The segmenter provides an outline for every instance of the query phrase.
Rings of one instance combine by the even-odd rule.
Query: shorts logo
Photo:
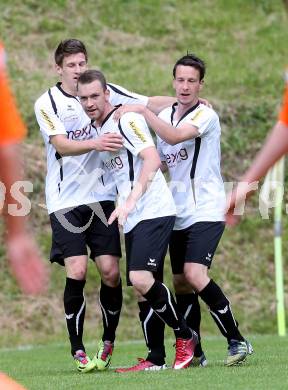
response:
[[[167,307],[165,303],[163,307],[159,309],[155,309],[155,311],[159,313],[163,313],[166,309]]]
[[[206,260],[210,262],[211,262],[212,258],[212,254],[210,253],[208,253],[206,257]]]
[[[67,314],[65,313],[66,320],[67,318],[68,320],[73,318],[74,314],[75,313],[69,314]]]
[[[157,265],[155,263],[156,259],[149,258],[149,262],[148,260],[147,265],[156,267]]]

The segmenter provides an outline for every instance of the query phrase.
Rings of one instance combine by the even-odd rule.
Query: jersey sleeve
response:
[[[288,126],[288,69],[286,72],[285,78],[286,76],[286,85],[284,93],[282,106],[278,117],[278,120],[282,122],[286,125]]]
[[[22,120],[19,112],[16,105],[9,83],[8,78],[5,67],[5,54],[4,47],[0,44],[0,103],[0,145],[7,145],[13,143],[17,143],[23,140],[26,134],[26,128]]]
[[[185,123],[191,124],[193,126],[197,128],[199,133],[200,137],[206,134],[218,118],[217,114],[212,110],[205,107],[200,107],[189,115],[185,121]]]
[[[114,106],[121,104],[123,105],[126,104],[141,104],[147,106],[148,102],[148,98],[149,97],[132,92],[131,92],[120,86],[115,84],[112,84],[108,83],[107,85],[110,92],[110,100],[109,98],[110,103]]]
[[[143,116],[139,114],[133,113],[125,113],[119,122],[119,126],[120,132],[124,139],[124,145],[132,154],[136,156],[143,150],[148,147],[155,146],[147,124]]]
[[[62,134],[67,135],[65,128],[63,123],[54,112],[50,101],[45,101],[45,94],[37,100],[34,107],[35,115],[41,132],[47,137]]]

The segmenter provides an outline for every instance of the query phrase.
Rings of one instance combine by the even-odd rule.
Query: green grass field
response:
[[[202,390],[206,389],[221,390],[256,390],[260,389],[275,390],[284,390],[288,388],[288,379],[287,372],[288,366],[287,357],[288,339],[275,336],[254,336],[250,338],[255,351],[242,366],[229,368],[224,366],[223,362],[226,356],[226,345],[221,337],[206,338],[203,342],[209,365],[205,368],[195,368],[179,371],[169,369],[161,372],[146,372],[127,374],[116,374],[112,368],[134,364],[137,357],[145,357],[145,348],[142,341],[121,342],[117,343],[112,363],[113,367],[104,373],[94,372],[87,374],[77,373],[72,359],[69,355],[68,344],[54,344],[43,346],[29,346],[16,349],[0,349],[0,369],[7,373],[31,390],[60,390],[65,389],[74,390],[110,389],[114,387],[118,390],[135,389],[193,389]],[[173,346],[173,340],[169,339],[166,343],[167,355],[167,364],[171,365],[174,353]],[[96,343],[87,344],[87,352],[93,355],[96,350]]]

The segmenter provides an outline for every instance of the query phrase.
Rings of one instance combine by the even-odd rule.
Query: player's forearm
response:
[[[97,144],[96,140],[88,140],[78,141],[66,139],[62,139],[59,141],[53,141],[53,139],[52,138],[52,143],[55,148],[60,155],[63,156],[75,156],[84,154],[96,149],[97,148]]]
[[[157,171],[161,166],[161,162],[159,157],[158,156],[154,156],[149,158],[144,158],[142,167],[141,171],[137,180],[138,181],[134,183],[133,188],[127,199],[128,202],[132,201],[136,204],[139,199],[143,196],[153,179]]]
[[[175,97],[167,96],[151,96],[153,97],[149,97],[148,101],[147,108],[153,112],[157,115],[164,109],[171,106],[178,101]],[[199,97],[199,102],[209,107],[211,107],[210,103],[207,99]]]
[[[199,132],[191,126],[187,125],[182,125],[181,127],[177,128],[174,127],[168,123],[167,123],[160,118],[155,115],[155,114],[145,107],[143,107],[142,112],[148,124],[160,138],[170,145],[175,145],[186,140],[197,137]]]
[[[147,108],[156,114],[157,114],[167,107],[171,106],[172,105],[176,102],[176,98],[168,96],[151,96],[153,97],[149,97]]]
[[[259,152],[251,166],[243,176],[241,181],[251,183],[260,180],[268,171],[274,164],[278,160],[284,155],[288,152],[288,128],[285,124],[281,122],[277,122],[267,138],[265,143],[260,152]]]

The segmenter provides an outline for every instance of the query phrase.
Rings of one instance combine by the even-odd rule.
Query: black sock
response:
[[[81,350],[85,351],[83,343],[83,328],[85,315],[86,303],[84,293],[85,280],[77,280],[66,277],[66,283],[64,293],[64,306],[67,328],[71,345],[71,353],[73,357],[77,350]]]
[[[176,303],[172,294],[166,286],[162,283],[156,280],[148,292],[144,295],[143,295],[155,312],[167,325],[173,329],[176,338],[182,338],[187,339],[191,337],[191,332],[186,323],[184,318],[178,310]]]
[[[230,303],[224,294],[219,286],[211,279],[208,285],[198,294],[208,306],[211,314],[214,320],[217,325],[223,336],[227,338],[228,342],[232,339],[243,341],[244,339],[240,333],[238,329],[238,324],[234,317],[230,307]]]
[[[203,352],[201,344],[200,328],[201,316],[201,312],[197,293],[190,293],[188,294],[176,294],[176,300],[178,308],[181,313],[184,317],[189,328],[194,330],[198,335],[198,343],[195,349],[195,353],[194,353],[196,357],[200,357]]]
[[[165,352],[164,339],[165,324],[162,320],[154,311],[151,307],[147,300],[143,302],[138,302],[139,310],[139,318],[141,323],[144,336],[147,347],[149,351],[146,359],[156,365],[164,365],[166,356]]]
[[[101,280],[101,287],[99,296],[99,300],[102,313],[103,327],[104,331],[103,334],[102,341],[108,340],[114,343],[116,330],[118,325],[121,311],[123,297],[122,294],[122,284],[120,279],[120,284],[116,287],[110,287],[106,285]]]

